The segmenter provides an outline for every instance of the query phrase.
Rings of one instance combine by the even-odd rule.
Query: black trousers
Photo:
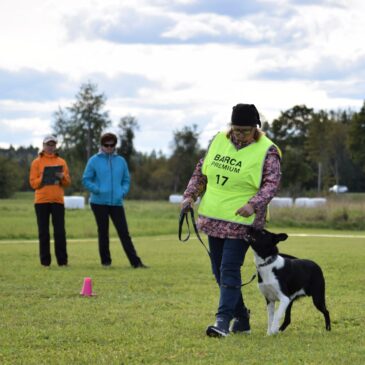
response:
[[[49,218],[52,217],[52,222],[54,234],[55,253],[58,265],[67,265],[68,261],[68,258],[66,246],[65,217],[65,209],[63,204],[57,203],[44,203],[38,204],[38,202],[35,206],[38,228],[40,261],[42,265],[48,266],[51,264],[50,241]]]
[[[135,267],[139,265],[141,261],[137,254],[131,239],[128,229],[124,208],[123,206],[100,205],[91,203],[91,207],[94,214],[98,229],[98,234],[99,252],[102,265],[110,265],[112,261],[109,246],[109,215],[115,227],[121,242],[122,246],[131,265]]]

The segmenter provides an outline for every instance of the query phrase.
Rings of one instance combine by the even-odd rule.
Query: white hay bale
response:
[[[175,194],[169,196],[169,202],[172,203],[181,203],[183,199],[183,197],[184,196]]]
[[[64,204],[66,209],[84,209],[85,205],[85,198],[82,196],[65,196],[64,199]]]
[[[327,201],[326,198],[296,198],[295,201],[295,206],[298,207],[311,207],[309,208],[323,206],[325,205]]]
[[[309,198],[300,197],[295,199],[295,203],[294,203],[296,207],[307,207],[309,204]]]
[[[270,207],[292,207],[293,205],[293,198],[287,197],[276,197],[272,199],[270,203]]]
[[[310,206],[313,207],[317,207],[326,205],[327,199],[325,198],[312,198],[310,201]]]

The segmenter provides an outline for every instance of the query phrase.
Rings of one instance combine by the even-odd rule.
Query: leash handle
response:
[[[180,241],[183,242],[187,242],[190,237],[190,228],[188,218],[188,214],[182,209],[180,213],[179,221],[179,225],[178,236]],[[184,239],[181,238],[182,234],[182,228],[185,219],[188,228],[188,232],[186,238]]]
[[[190,237],[190,228],[189,221],[188,217],[190,212],[190,217],[194,230],[195,233],[197,237],[200,242],[204,247],[210,257],[210,253],[208,249],[204,243],[199,233],[195,222],[194,211],[192,207],[189,207],[187,210],[183,209],[181,210],[179,220],[179,225],[178,236],[180,241],[183,242],[187,242]],[[187,235],[185,239],[182,239],[182,228],[184,221],[185,220],[187,225],[188,231]]]

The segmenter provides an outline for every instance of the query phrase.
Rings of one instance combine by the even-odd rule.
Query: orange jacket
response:
[[[71,181],[68,167],[64,159],[60,158],[57,154],[46,154],[42,151],[37,158],[31,164],[29,180],[31,186],[35,191],[35,203],[59,203],[64,204],[64,190],[63,188],[70,185]],[[54,166],[56,165],[62,165],[64,175],[62,179],[59,183],[52,185],[41,185],[44,170],[45,166]]]

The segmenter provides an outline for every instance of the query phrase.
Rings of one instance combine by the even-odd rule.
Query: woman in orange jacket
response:
[[[45,137],[43,141],[43,149],[31,165],[29,182],[31,186],[35,191],[35,209],[38,227],[39,243],[40,261],[42,265],[47,267],[51,265],[50,242],[49,219],[51,217],[54,231],[55,255],[59,266],[66,266],[68,262],[66,243],[65,221],[64,198],[64,187],[69,186],[71,182],[68,167],[64,159],[60,158],[56,152],[57,138],[51,135]]]

